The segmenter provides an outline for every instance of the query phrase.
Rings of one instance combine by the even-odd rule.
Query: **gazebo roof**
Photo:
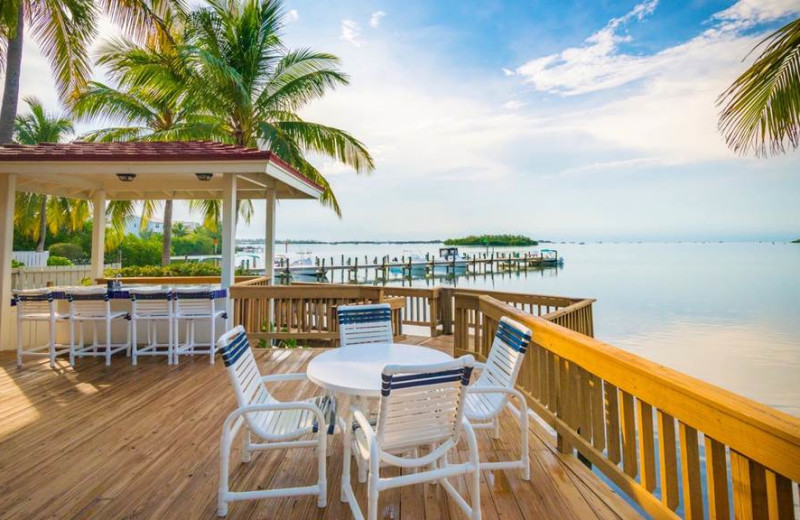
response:
[[[237,188],[237,198],[263,198],[267,189],[275,189],[278,198],[318,198],[324,188],[310,180],[270,151],[229,144],[206,141],[188,141],[184,142],[134,142],[100,143],[77,142],[60,144],[20,145],[0,145],[0,173],[16,173],[19,177],[18,190],[89,199],[96,190],[105,190],[109,199],[183,199],[220,198],[222,191],[222,173],[236,173],[242,181]],[[117,173],[133,173],[137,177],[131,182],[121,182]],[[197,178],[196,173],[215,173],[211,180],[201,181]]]

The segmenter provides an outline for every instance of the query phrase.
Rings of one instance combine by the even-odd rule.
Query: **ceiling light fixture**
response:
[[[120,181],[125,182],[131,182],[136,178],[136,174],[132,173],[118,173],[117,176]]]
[[[213,173],[196,173],[196,177],[201,181],[209,181],[213,177]]]

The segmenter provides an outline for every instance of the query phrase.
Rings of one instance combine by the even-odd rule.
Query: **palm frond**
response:
[[[758,58],[718,99],[718,105],[724,105],[719,122],[719,128],[729,147],[739,154],[752,151],[758,156],[783,153],[788,146],[794,150],[800,143],[800,18],[777,30],[758,45],[767,45]]]
[[[271,124],[276,127],[284,134],[295,141],[298,145],[306,150],[326,155],[354,168],[359,173],[368,173],[374,170],[374,161],[364,144],[345,131],[320,124],[303,121],[278,121]]]
[[[88,56],[88,49],[96,33],[97,17],[98,13],[92,0],[44,0],[26,3],[26,16],[32,32],[42,52],[51,64],[57,89],[62,101],[68,100],[69,96],[83,89],[90,77],[91,65]]]
[[[30,114],[18,115],[15,121],[15,140],[21,144],[60,143],[64,137],[74,131],[72,121],[68,118],[59,114],[48,113],[41,102],[33,97],[23,98],[30,110]]]

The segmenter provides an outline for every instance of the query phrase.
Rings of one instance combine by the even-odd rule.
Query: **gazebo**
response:
[[[253,148],[207,141],[190,142],[151,142],[95,143],[77,142],[65,144],[11,145],[0,146],[0,230],[3,234],[0,249],[0,337],[7,338],[10,324],[11,268],[16,191],[28,192],[89,200],[93,202],[93,222],[105,222],[107,200],[162,200],[221,199],[223,211],[222,222],[222,285],[227,288],[234,283],[235,240],[237,200],[264,199],[266,204],[265,263],[267,276],[272,277],[275,233],[275,209],[277,199],[318,199],[323,190],[273,153]],[[104,226],[93,226],[91,272],[92,278],[102,278],[104,265]]]

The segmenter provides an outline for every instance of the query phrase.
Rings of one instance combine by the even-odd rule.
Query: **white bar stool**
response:
[[[129,314],[124,311],[112,311],[107,287],[94,286],[96,287],[79,287],[69,288],[66,292],[70,307],[69,317],[70,327],[70,364],[74,366],[75,357],[105,357],[106,366],[110,365],[112,355],[125,350],[130,354],[130,330]],[[125,343],[113,343],[111,332],[113,321],[122,321],[126,323],[126,330],[127,334]],[[84,323],[92,323],[93,340],[90,345],[84,345]],[[98,325],[104,325],[105,331],[105,341],[101,343],[98,339]],[[79,346],[75,342],[75,327],[77,323],[79,332]]]
[[[168,364],[172,364],[174,349],[174,336],[173,331],[174,319],[172,290],[159,287],[137,287],[129,289],[131,305],[131,360],[133,365],[137,365],[138,356],[155,356],[162,355],[167,356]],[[146,342],[142,347],[138,343],[138,325],[142,321],[146,328]],[[167,341],[158,343],[158,329],[159,323],[165,323],[167,330]]]
[[[227,313],[223,310],[216,310],[212,290],[205,287],[189,287],[177,287],[173,289],[174,305],[175,336],[174,345],[174,363],[178,363],[180,355],[208,354],[210,358],[210,363],[214,365],[216,348],[215,344],[216,334],[216,319],[227,319]],[[199,342],[196,336],[197,324],[208,324],[209,330],[209,342]],[[180,327],[181,323],[185,324],[185,342],[180,343]]]
[[[17,368],[22,366],[24,356],[37,357],[49,357],[50,368],[55,368],[55,357],[69,352],[69,348],[65,345],[57,345],[55,340],[56,324],[60,322],[66,322],[68,315],[57,312],[52,292],[48,289],[15,290],[14,297],[17,313]],[[49,338],[47,344],[38,346],[23,346],[23,327],[23,323],[49,323]]]

